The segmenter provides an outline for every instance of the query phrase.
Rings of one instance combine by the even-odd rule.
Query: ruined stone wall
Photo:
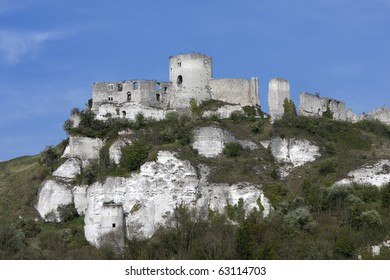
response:
[[[223,101],[228,103],[239,104],[242,106],[260,106],[259,95],[258,82],[257,78],[253,78],[249,80],[245,79],[222,78],[220,79],[211,79],[209,82],[211,93],[211,98],[217,100]]]
[[[171,90],[171,83],[167,82],[162,82],[154,80],[142,80],[138,83],[140,83],[140,104],[144,106],[148,106],[156,108],[165,109],[167,108],[169,97]]]
[[[379,109],[374,109],[369,112],[368,114],[362,115],[361,119],[375,119],[380,121],[386,124],[390,125],[390,111],[388,107],[386,106],[382,107],[377,108]]]
[[[92,96],[93,100],[92,109],[94,111],[98,110],[100,105],[109,103],[112,104],[121,104],[129,101],[129,97],[132,102],[139,102],[141,101],[140,81],[136,80],[127,80],[129,81],[117,82],[94,82],[92,89]]]
[[[283,116],[284,112],[284,100],[286,99],[290,100],[290,86],[288,81],[284,79],[280,78],[274,78],[270,80],[269,85],[268,97],[269,113],[271,117],[271,120],[274,121],[279,119]]]
[[[170,100],[170,108],[177,109],[188,108],[190,99],[193,98],[199,103],[206,100],[210,100],[211,96],[209,85],[209,81],[212,77],[212,58],[206,55],[197,53],[188,53],[170,57],[169,65],[170,63],[170,80],[172,83],[172,92]]]
[[[353,118],[353,114],[351,111],[347,110],[344,102],[331,98],[323,97],[305,92],[300,92],[300,104],[298,110],[298,114],[305,116],[321,116],[329,109],[333,114],[333,119],[338,120],[347,120],[347,111],[348,113],[348,118]]]

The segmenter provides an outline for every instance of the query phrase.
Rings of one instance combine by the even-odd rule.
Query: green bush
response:
[[[240,143],[236,142],[227,142],[223,150],[223,154],[227,156],[228,157],[236,157],[240,155],[242,153],[243,149],[242,145]]]
[[[143,163],[144,163],[148,156],[148,151],[150,150],[149,146],[143,143],[139,142],[135,142],[130,145],[126,146],[122,149],[122,156],[120,165],[125,168],[129,171],[133,171],[138,170]]]
[[[335,172],[338,165],[336,159],[334,158],[328,158],[323,160],[319,163],[319,167],[318,167],[320,174],[325,175]]]
[[[65,205],[63,204],[58,206],[57,210],[59,214],[61,221],[66,222],[72,221],[74,219],[78,217],[79,217],[79,215],[76,208],[75,209],[75,205],[72,201],[72,203]]]
[[[53,167],[53,165],[59,161],[60,157],[59,153],[58,152],[53,145],[48,145],[40,154],[40,162],[44,165],[49,167]]]

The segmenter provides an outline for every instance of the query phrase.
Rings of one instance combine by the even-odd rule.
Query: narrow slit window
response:
[[[127,95],[127,101],[129,101],[130,103],[131,99],[131,92],[128,92]]]
[[[160,99],[160,94],[157,93],[156,95],[156,99],[159,103]]]

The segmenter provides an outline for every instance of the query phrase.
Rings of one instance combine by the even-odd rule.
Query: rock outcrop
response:
[[[251,141],[247,140],[241,140],[237,139],[227,131],[217,127],[213,126],[209,126],[205,127],[202,127],[196,130],[194,134],[194,140],[192,144],[192,147],[197,150],[200,155],[207,157],[216,157],[221,154],[224,148],[226,142],[235,142],[240,143],[243,148],[253,150],[259,148],[256,144]]]
[[[289,175],[289,174],[293,168],[300,166],[308,162],[312,162],[316,160],[316,158],[320,156],[319,147],[315,145],[309,141],[305,139],[293,139],[295,138],[287,139],[283,139],[279,137],[275,137],[268,141],[262,141],[261,144],[266,148],[270,147],[271,151],[277,162],[281,165],[279,171],[281,177],[283,178]]]
[[[364,185],[367,184],[376,186],[380,187],[386,184],[390,183],[390,160],[382,160],[372,164],[367,164],[356,170],[352,171],[348,174],[348,178],[343,179],[335,183],[338,185],[349,185],[355,183]]]
[[[264,215],[268,215],[271,207],[260,186],[244,182],[232,185],[226,184],[210,184],[207,180],[209,169],[205,166],[200,166],[201,173],[200,178],[197,174],[196,170],[189,162],[178,159],[173,152],[160,151],[156,161],[143,164],[139,173],[134,173],[129,177],[109,177],[103,182],[97,182],[90,186],[72,186],[61,181],[49,180],[42,185],[39,194],[37,209],[41,216],[47,219],[53,216],[55,221],[60,221],[57,209],[59,205],[73,202],[78,212],[85,215],[85,234],[88,241],[99,247],[102,236],[111,232],[126,234],[127,237],[139,236],[150,237],[158,226],[164,224],[167,218],[172,214],[177,206],[182,205],[192,208],[206,215],[209,209],[223,213],[227,204],[236,205],[241,198],[247,211],[254,209],[262,210]]]

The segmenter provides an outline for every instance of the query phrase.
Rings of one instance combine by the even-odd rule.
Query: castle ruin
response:
[[[190,100],[194,99],[199,104],[204,101],[211,100],[224,101],[227,105],[218,115],[222,117],[229,117],[232,112],[245,106],[260,107],[258,77],[253,77],[249,79],[227,78],[213,78],[213,72],[212,57],[199,53],[185,53],[169,57],[169,81],[145,80],[125,80],[121,82],[94,82],[92,90],[92,111],[96,114],[96,118],[103,120],[110,118],[120,118],[135,119],[137,114],[141,113],[146,117],[150,117],[159,120],[165,118],[166,113],[172,111],[188,111],[190,107]],[[334,120],[349,121],[354,122],[365,119],[376,119],[390,125],[390,111],[386,106],[372,111],[367,114],[358,115],[352,112],[352,108],[347,109],[344,102],[332,98],[322,97],[317,94],[301,92],[298,114],[304,116],[321,117],[327,111],[331,112]],[[269,83],[268,101],[269,105],[269,114],[272,122],[279,119],[284,115],[284,99],[290,100],[290,85],[288,80],[281,78],[273,78]]]
[[[243,106],[260,106],[259,95],[258,79],[254,77],[250,79],[224,78],[215,80],[212,76],[212,57],[198,53],[188,53],[169,57],[169,82],[152,80],[127,80],[120,82],[98,82],[94,83],[92,91],[93,100],[92,109],[99,119],[105,119],[111,117],[121,117],[134,119],[136,114],[141,112],[147,117],[152,117],[156,119],[160,119],[164,118],[166,112],[173,110],[176,111],[185,110],[190,107],[190,100],[193,99],[199,104],[204,101],[212,99]]]

